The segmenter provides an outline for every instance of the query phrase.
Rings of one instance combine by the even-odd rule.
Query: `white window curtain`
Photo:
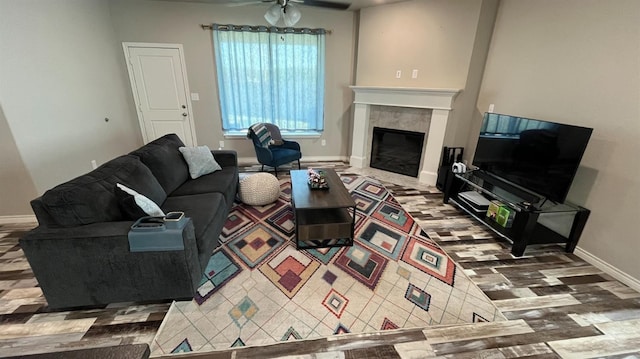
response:
[[[272,123],[285,131],[322,131],[324,117],[325,37],[325,30],[257,27],[213,24],[213,35],[223,130],[228,131],[245,130],[255,123],[262,122]]]

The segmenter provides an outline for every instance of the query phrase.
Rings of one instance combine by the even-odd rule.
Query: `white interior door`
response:
[[[176,133],[187,146],[195,146],[197,142],[195,135],[191,105],[188,101],[189,90],[182,48],[180,44],[157,44],[123,43],[133,93],[143,137],[144,144],[169,133]]]

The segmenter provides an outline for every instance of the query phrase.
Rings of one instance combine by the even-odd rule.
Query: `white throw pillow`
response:
[[[118,188],[134,197],[135,202],[147,215],[152,216],[165,216],[164,212],[160,208],[157,204],[147,197],[119,183],[115,184]]]
[[[178,147],[188,165],[191,178],[195,179],[199,177],[222,169],[220,165],[216,161],[209,147],[205,145],[206,146],[188,147]]]

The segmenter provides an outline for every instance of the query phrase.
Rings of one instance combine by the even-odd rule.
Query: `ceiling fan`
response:
[[[296,4],[328,8],[341,10],[345,10],[349,8],[351,4],[322,0],[263,0],[258,3],[273,3],[267,10],[264,16],[268,23],[275,26],[281,18],[286,26],[294,26],[301,18],[301,13]],[[239,5],[242,3],[236,3]]]
[[[189,2],[217,4],[235,7],[240,6],[258,4],[272,4],[267,10],[264,16],[271,26],[275,26],[281,18],[286,26],[293,26],[301,19],[301,13],[297,5],[313,6],[339,10],[345,10],[349,9],[354,10],[360,8],[362,4],[368,5],[371,2],[378,3],[402,1],[403,0],[309,0],[152,0],[155,1],[183,2]]]

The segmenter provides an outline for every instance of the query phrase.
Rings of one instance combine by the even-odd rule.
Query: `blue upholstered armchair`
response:
[[[262,166],[261,170],[264,170],[264,165],[269,166],[274,168],[275,174],[277,178],[277,167],[295,161],[298,163],[298,169],[300,169],[300,160],[301,156],[300,145],[296,142],[282,139],[279,128],[275,125],[267,123],[262,123],[266,129],[266,133],[260,130],[259,124],[252,125],[248,132],[248,137],[252,140],[258,161]],[[261,132],[256,134],[256,131]]]

